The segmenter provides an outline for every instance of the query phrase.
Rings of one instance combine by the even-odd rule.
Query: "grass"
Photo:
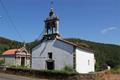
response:
[[[67,70],[36,70],[24,67],[13,67],[8,69],[11,69],[12,72],[12,70],[18,72],[19,72],[19,71],[31,73],[34,75],[37,74],[38,76],[38,74],[51,75],[51,74],[56,75],[62,75],[66,76],[78,74],[78,73],[71,71],[71,69],[67,68]]]
[[[116,67],[112,69],[111,68],[111,72],[115,74],[120,74],[120,65]]]
[[[71,75],[76,74],[78,73],[74,71],[73,68],[69,67],[70,66],[66,66],[61,70],[36,70],[29,68],[21,66],[16,66],[18,67],[12,67],[12,68],[17,70],[18,69],[22,71],[23,70],[31,71],[36,72],[47,73],[58,74]]]

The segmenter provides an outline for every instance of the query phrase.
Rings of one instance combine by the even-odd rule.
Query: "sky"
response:
[[[120,0],[53,0],[54,2],[54,10],[57,16],[59,17],[60,21],[60,33],[63,39],[64,38],[78,38],[86,40],[98,42],[103,43],[116,44],[120,45],[120,36],[119,38],[120,32]],[[50,1],[52,0],[2,0],[3,3],[6,8],[8,13],[6,13],[6,10],[0,5],[0,36],[8,38],[13,40],[29,42],[36,40],[40,35],[42,32],[44,28],[44,21],[48,15],[48,14],[50,10]],[[9,18],[10,17],[12,21],[12,24]],[[16,28],[16,29],[13,27],[14,25]],[[22,36],[22,39],[19,37]],[[16,31],[17,29],[17,33]]]

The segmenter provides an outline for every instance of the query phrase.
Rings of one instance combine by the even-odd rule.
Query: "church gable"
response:
[[[63,53],[63,51],[69,53],[73,53],[74,46],[71,45],[63,42],[56,39],[55,40],[51,40],[45,41],[41,43],[37,46],[32,49],[33,52],[35,52],[34,56],[37,55],[35,56],[40,55],[41,55],[45,53],[46,51],[50,52],[59,50],[59,53],[60,51],[63,55],[62,51]],[[35,54],[38,53],[40,54]]]
[[[73,53],[74,48],[75,47],[71,45],[61,41],[57,40],[56,39],[53,45],[55,47],[68,52],[71,53]]]
[[[61,39],[57,38],[56,39],[58,40],[64,43],[64,44],[68,44],[74,47],[74,48],[78,48],[78,49],[86,52],[93,53],[94,51],[87,47],[85,47],[79,44],[79,45],[68,41],[66,40]]]

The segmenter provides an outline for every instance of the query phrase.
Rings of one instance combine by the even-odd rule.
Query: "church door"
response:
[[[25,57],[21,57],[21,66],[25,66]]]
[[[53,60],[51,61],[46,61],[47,65],[47,69],[50,70],[54,70],[54,61]]]

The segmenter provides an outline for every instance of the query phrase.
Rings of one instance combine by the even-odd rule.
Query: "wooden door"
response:
[[[54,70],[54,61],[46,61],[47,65],[47,69],[50,70]]]
[[[21,66],[25,66],[25,57],[21,57]]]

